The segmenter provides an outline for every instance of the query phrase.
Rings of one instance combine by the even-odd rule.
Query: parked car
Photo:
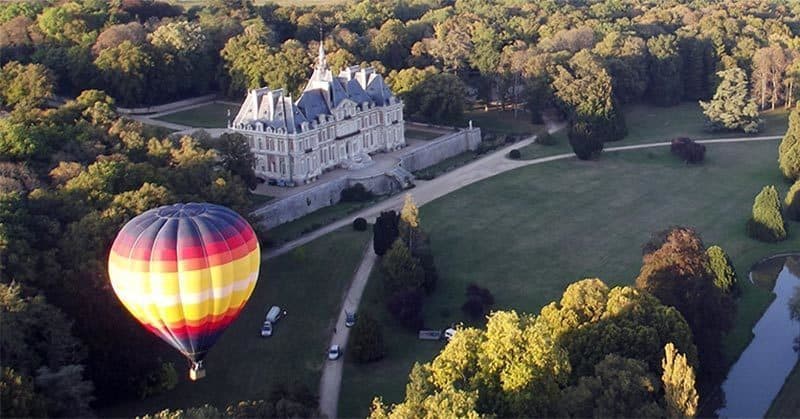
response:
[[[341,350],[339,345],[333,344],[330,348],[328,352],[328,359],[331,360],[335,360],[339,358],[341,354]]]
[[[272,323],[275,323],[281,318],[284,313],[282,312],[280,307],[276,306],[272,306],[268,311],[266,315],[265,320]]]
[[[262,326],[261,329],[261,336],[263,337],[267,337],[271,336],[273,332],[272,323],[269,321],[265,321]]]
[[[345,326],[347,327],[351,327],[355,325],[356,319],[356,313],[354,312],[347,312],[346,310],[346,315]]]
[[[456,333],[456,330],[452,328],[449,328],[445,330],[443,335],[446,340],[449,342]]]

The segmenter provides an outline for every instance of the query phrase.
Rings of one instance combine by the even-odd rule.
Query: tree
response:
[[[421,229],[419,223],[419,211],[415,203],[411,194],[407,193],[404,198],[404,204],[400,212],[400,218],[399,229],[400,235],[406,243],[413,254],[416,247],[416,242],[420,234]]]
[[[117,102],[130,105],[141,103],[148,97],[148,75],[153,67],[152,58],[142,47],[136,45],[130,41],[125,41],[117,46],[103,50],[94,62],[100,72],[105,84],[109,88],[109,92]]]
[[[771,109],[775,109],[777,104],[785,99],[783,75],[788,64],[788,58],[786,52],[779,46],[774,45],[757,50],[753,56],[753,70],[752,74],[753,82],[753,97],[758,98],[760,109],[766,109],[769,101]]]
[[[697,413],[699,397],[695,387],[695,378],[694,369],[688,363],[685,355],[679,353],[671,342],[664,347],[665,356],[662,362],[662,366],[663,370],[662,379],[664,386],[665,397],[668,413],[670,417],[694,417]]]
[[[683,94],[682,65],[677,39],[674,35],[660,35],[647,40],[647,46],[650,54],[649,71],[650,77],[648,97],[655,104],[661,106],[672,106],[679,103]]]
[[[795,181],[800,179],[800,103],[791,112],[789,118],[789,123],[788,128],[779,146],[779,166],[782,173],[785,178],[791,181]]]
[[[786,240],[787,234],[784,221],[781,214],[781,209],[780,202],[776,188],[770,185],[765,187],[755,198],[752,210],[752,215],[747,224],[748,235],[753,238],[761,241],[772,242]]]
[[[784,200],[785,212],[786,217],[792,220],[800,221],[800,193],[800,181],[795,181],[788,191]]]
[[[32,380],[28,377],[19,374],[11,368],[4,367],[0,379],[0,411],[4,417],[43,417],[47,414],[41,395],[36,393]]]
[[[235,175],[239,176],[250,189],[254,189],[259,183],[254,170],[256,160],[246,138],[242,134],[236,133],[223,133],[218,140],[214,142],[214,146],[217,151],[222,167],[226,170]]]
[[[451,74],[441,73],[428,77],[414,88],[403,96],[408,112],[411,117],[434,123],[451,122],[458,120],[463,115],[466,90],[465,84],[456,76]]]
[[[381,269],[383,273],[384,283],[384,290],[387,296],[392,295],[400,291],[412,290],[418,290],[422,289],[424,282],[424,272],[416,259],[412,255],[406,244],[401,239],[397,239],[394,243],[389,251],[383,257],[381,263]]]
[[[424,325],[424,321],[422,317],[423,301],[423,293],[418,290],[407,289],[400,290],[390,295],[386,303],[387,308],[395,320],[402,326],[414,331],[421,329]]]
[[[643,264],[639,275],[636,279],[637,288],[647,291],[655,296],[665,305],[675,307],[683,316],[691,328],[698,351],[702,375],[709,378],[716,377],[723,371],[721,348],[721,337],[732,325],[735,307],[731,297],[715,285],[715,277],[709,266],[709,259],[702,241],[694,230],[684,227],[674,227],[665,232],[656,233],[656,242],[661,241],[660,246],[654,243],[648,245],[647,248],[658,247],[643,256]]]
[[[587,51],[580,51],[569,62],[569,69],[559,65],[553,83],[556,95],[568,114],[569,125],[568,136],[574,151],[579,159],[588,159],[597,155],[602,149],[602,142],[619,140],[627,134],[624,118],[618,109],[614,95],[611,78],[601,64],[600,60]]]
[[[594,375],[581,377],[576,385],[563,389],[561,406],[569,417],[663,417],[665,412],[658,402],[660,398],[661,387],[656,375],[650,372],[646,363],[636,359],[624,358],[614,354],[610,354],[594,367]]]
[[[709,261],[709,267],[714,276],[714,284],[725,293],[734,293],[738,288],[738,284],[735,270],[729,258],[725,252],[721,247],[715,245],[709,247],[706,251]]]
[[[399,215],[393,210],[391,211],[384,211],[376,218],[376,222],[373,226],[373,246],[375,253],[379,256],[383,256],[395,242],[395,241],[399,236]]]
[[[28,109],[39,107],[49,98],[53,95],[54,87],[53,75],[45,66],[38,64],[23,65],[17,62],[13,61],[4,65],[0,74],[0,107],[4,107],[9,109],[17,107]]]
[[[746,133],[754,133],[758,131],[760,122],[756,105],[748,93],[748,85],[746,73],[738,67],[716,73],[722,79],[711,101],[707,102],[700,102],[710,128],[714,130],[740,130]]]
[[[363,312],[359,314],[359,318],[352,330],[352,337],[348,348],[351,354],[358,362],[363,363],[373,362],[382,359],[385,354],[383,332],[381,324],[368,312]]]

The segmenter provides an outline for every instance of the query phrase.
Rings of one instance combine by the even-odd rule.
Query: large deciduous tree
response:
[[[52,73],[44,66],[39,64],[30,64],[24,65],[13,61],[4,65],[0,71],[0,107],[11,109],[17,107],[28,109],[38,107],[44,104],[45,100],[51,97],[54,91],[54,81]]]
[[[466,85],[454,74],[439,73],[426,78],[403,96],[407,110],[413,118],[435,123],[452,123],[458,120],[463,114],[466,97]]]
[[[683,94],[682,61],[678,49],[678,41],[674,35],[659,35],[648,40],[647,45],[650,55],[649,68],[650,80],[649,84],[648,97],[651,102],[660,106],[672,106],[679,103]]]
[[[739,68],[731,68],[717,73],[721,81],[711,101],[707,102],[700,102],[710,128],[714,130],[740,130],[746,133],[756,133],[759,129],[760,119],[758,115],[757,105],[748,94],[748,84],[746,72]]]
[[[701,374],[709,378],[719,377],[724,369],[723,359],[721,351],[721,337],[731,328],[735,307],[732,298],[715,285],[715,277],[709,266],[709,259],[702,241],[694,230],[684,227],[675,227],[664,232],[657,233],[651,242],[645,245],[642,268],[636,280],[636,286],[655,295],[663,304],[674,307],[682,314],[691,328],[698,350]]]
[[[771,109],[775,109],[778,103],[782,102],[786,99],[784,89],[784,73],[789,62],[789,58],[783,48],[777,45],[773,45],[765,48],[758,49],[753,56],[752,87],[753,93],[753,97],[757,99],[760,109],[765,109],[770,105]]]
[[[553,86],[559,99],[568,115],[569,123],[568,137],[574,150],[579,159],[588,159],[597,155],[602,149],[602,142],[622,139],[627,133],[624,117],[617,105],[610,76],[598,58],[587,51],[580,51],[569,62],[569,70],[563,66],[556,67],[558,72],[553,81]]]

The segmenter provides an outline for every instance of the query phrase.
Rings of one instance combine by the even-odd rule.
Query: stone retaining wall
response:
[[[469,150],[475,150],[481,142],[481,133],[480,128],[473,128],[471,129],[464,129],[454,133],[446,135],[422,147],[416,149],[401,158],[401,164],[407,171],[414,172],[427,168],[444,160]]]
[[[266,204],[257,210],[253,211],[254,215],[261,216],[263,225],[269,228],[277,226],[296,219],[322,208],[339,202],[341,191],[360,182],[366,189],[377,195],[383,195],[397,193],[402,189],[396,180],[384,173],[374,175],[363,177],[348,176],[322,183],[297,194]],[[413,171],[420,170],[468,150],[474,150],[481,141],[481,133],[479,128],[461,130],[441,137],[400,157],[400,163],[406,170]]]

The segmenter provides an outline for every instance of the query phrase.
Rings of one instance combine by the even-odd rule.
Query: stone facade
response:
[[[370,164],[370,153],[395,150],[405,146],[403,103],[391,92],[381,76],[371,68],[349,67],[334,77],[327,64],[324,51],[320,44],[319,56],[312,76],[300,97],[296,102],[281,89],[260,88],[249,92],[238,114],[229,128],[246,136],[256,159],[255,175],[267,179],[275,179],[279,185],[291,186],[315,181],[324,171],[339,167],[360,168]]]

